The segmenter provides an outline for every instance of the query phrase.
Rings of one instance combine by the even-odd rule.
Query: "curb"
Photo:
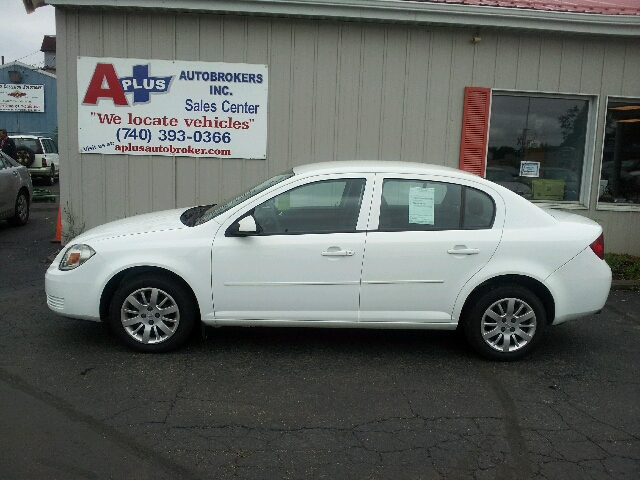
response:
[[[611,290],[636,290],[640,289],[640,280],[613,280],[612,283]]]

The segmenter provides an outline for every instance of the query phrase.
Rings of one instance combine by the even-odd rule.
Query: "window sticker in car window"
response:
[[[285,194],[282,194],[277,197],[276,198],[276,206],[279,211],[283,211],[291,209],[290,208],[290,192],[286,192]]]
[[[433,188],[411,187],[409,193],[409,224],[434,225],[434,209],[435,189]]]

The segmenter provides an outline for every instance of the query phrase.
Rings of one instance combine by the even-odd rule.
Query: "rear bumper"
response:
[[[555,325],[565,321],[590,315],[599,312],[604,306],[611,288],[612,274],[608,264],[599,258],[587,247],[586,249],[551,275],[545,282],[553,294],[555,302],[555,320],[551,323]]]
[[[36,167],[34,168],[28,167],[28,170],[32,177],[49,177],[51,173],[51,167],[49,166],[47,167]]]

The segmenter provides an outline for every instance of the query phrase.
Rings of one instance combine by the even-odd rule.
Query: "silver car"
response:
[[[33,194],[33,189],[31,177],[26,167],[23,166],[0,151],[0,220],[8,220],[11,224],[19,226],[25,225],[29,218],[29,212]]]

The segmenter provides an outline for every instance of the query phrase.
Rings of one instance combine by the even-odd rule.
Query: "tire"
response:
[[[507,361],[519,359],[528,354],[539,342],[543,335],[547,321],[545,309],[539,298],[532,291],[517,285],[499,287],[484,294],[471,309],[464,320],[464,329],[467,339],[472,347],[482,356],[490,360]]]
[[[194,301],[186,288],[167,276],[155,274],[143,274],[124,281],[115,292],[110,304],[109,324],[116,336],[132,349],[147,353],[162,353],[176,349],[186,341],[194,327],[196,316]]]
[[[46,181],[47,185],[52,186],[54,185],[55,181],[55,165],[51,165],[50,174],[47,178],[46,176]]]
[[[23,226],[27,224],[29,217],[29,202],[27,194],[21,189],[16,199],[15,210],[14,216],[8,220],[12,225],[19,226]]]
[[[35,152],[31,149],[25,146],[19,146],[16,150],[17,161],[23,165],[27,167],[31,166],[35,159]]]

